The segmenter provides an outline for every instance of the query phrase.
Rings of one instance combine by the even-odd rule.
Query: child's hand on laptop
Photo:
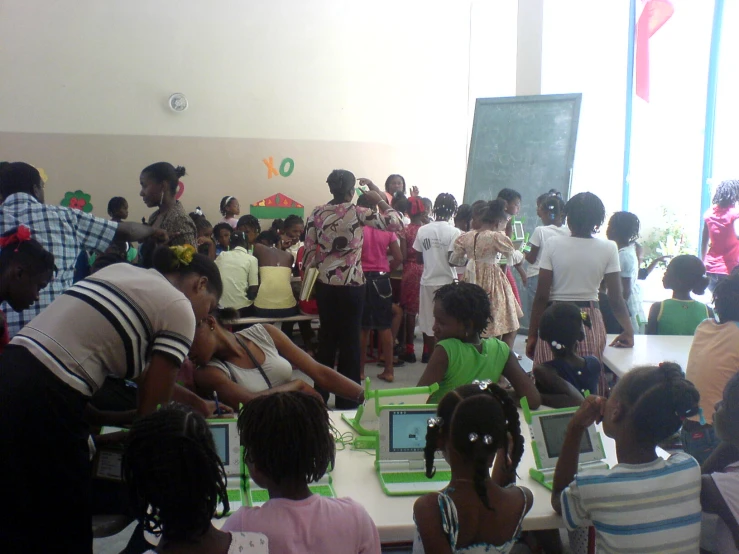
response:
[[[606,399],[600,396],[590,395],[584,401],[570,422],[569,426],[585,429],[594,423],[599,423],[602,421],[606,404]]]

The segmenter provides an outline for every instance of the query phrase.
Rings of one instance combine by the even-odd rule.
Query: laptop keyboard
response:
[[[384,482],[389,484],[400,483],[431,482],[447,482],[451,480],[451,471],[437,471],[435,475],[431,478],[427,478],[424,472],[418,471],[420,472],[408,472],[386,473],[380,473]]]
[[[266,503],[269,499],[269,494],[267,490],[263,489],[257,489],[250,492],[252,502],[256,504],[259,503]],[[332,498],[335,496],[331,487],[327,485],[314,485],[309,487],[310,491],[321,496]]]

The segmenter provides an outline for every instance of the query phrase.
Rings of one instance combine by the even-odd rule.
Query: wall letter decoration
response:
[[[79,210],[88,213],[93,210],[93,206],[91,203],[91,195],[85,193],[81,190],[77,190],[73,192],[67,192],[61,202],[60,201],[61,206]]]

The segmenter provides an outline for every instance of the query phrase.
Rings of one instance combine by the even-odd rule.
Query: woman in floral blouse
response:
[[[327,179],[330,191],[334,198],[327,204],[316,207],[307,221],[305,246],[304,269],[315,267],[319,271],[315,289],[320,321],[320,330],[317,362],[333,367],[338,353],[338,372],[359,383],[360,369],[360,340],[362,313],[365,294],[365,282],[361,262],[363,239],[363,226],[367,225],[378,229],[398,232],[403,230],[401,216],[389,206],[379,188],[368,179],[360,179],[360,183],[368,187],[367,197],[379,210],[358,207],[352,203],[355,191],[355,176],[347,170],[334,170]],[[348,400],[336,398],[336,409],[353,409],[357,404]],[[320,391],[324,398],[328,398],[328,392]]]

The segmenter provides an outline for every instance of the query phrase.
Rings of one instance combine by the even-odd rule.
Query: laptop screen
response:
[[[230,462],[229,457],[229,428],[227,424],[209,424],[214,441],[217,453],[224,466],[228,466]]]
[[[540,421],[547,452],[549,458],[558,458],[560,454],[565,437],[568,424],[575,412],[545,416],[540,416]],[[588,433],[583,433],[580,445],[580,454],[593,452],[593,446]]]
[[[435,410],[412,411],[397,410],[399,411],[391,411],[389,415],[389,431],[390,441],[389,450],[392,453],[413,452],[423,451],[426,443],[426,432],[428,423],[428,419],[435,416]]]

